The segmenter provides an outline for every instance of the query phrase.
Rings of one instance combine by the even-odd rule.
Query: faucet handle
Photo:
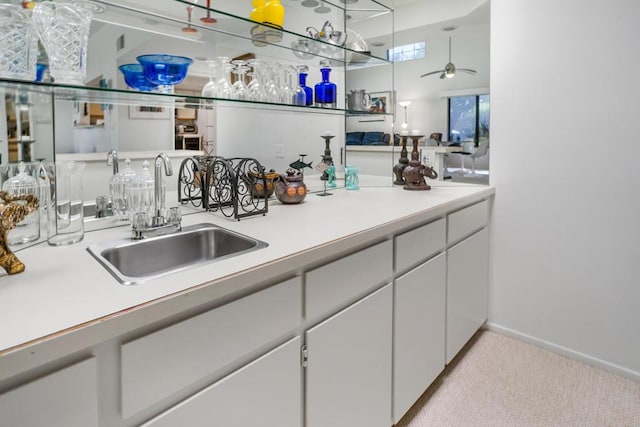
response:
[[[144,212],[137,212],[133,214],[132,224],[132,228],[134,231],[139,230],[143,230],[149,227],[149,217],[148,213]]]
[[[181,212],[180,207],[172,207],[169,209],[167,221],[171,224],[179,224],[181,221]]]

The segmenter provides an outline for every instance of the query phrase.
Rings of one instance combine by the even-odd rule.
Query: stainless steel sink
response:
[[[172,234],[135,241],[128,239],[107,242],[91,245],[87,249],[117,280],[126,285],[137,284],[151,279],[181,271],[200,264],[218,261],[266,247],[267,243],[252,238],[208,223],[204,223],[186,227],[179,232]]]

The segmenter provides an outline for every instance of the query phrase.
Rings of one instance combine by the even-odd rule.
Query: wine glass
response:
[[[217,68],[217,61],[213,60],[209,60],[205,61],[209,68],[209,80],[204,86],[201,93],[202,97],[206,97],[213,98],[218,95],[217,86],[216,76]],[[208,100],[203,100],[203,104],[206,106],[212,105],[214,101]]]
[[[248,99],[255,101],[264,101],[264,90],[263,77],[261,73],[263,72],[261,67],[262,63],[259,59],[251,59],[246,61],[253,71],[249,73],[251,80],[247,86],[248,94]]]
[[[231,66],[229,58],[225,57],[219,57],[218,60],[219,64],[217,68],[218,69],[217,88],[217,97],[219,98],[230,99],[232,95],[233,90],[230,82],[229,81],[229,73]]]
[[[232,86],[232,95],[235,99],[246,100],[248,99],[248,92],[247,87],[244,80],[246,72],[249,71],[249,67],[247,65],[247,61],[243,60],[234,60],[230,62],[233,66],[232,73],[236,76],[236,80]]]
[[[195,7],[191,5],[186,7],[188,16],[188,23],[187,27],[182,28],[182,31],[186,33],[192,34],[197,32],[197,29],[193,28],[191,25],[192,17],[192,13],[194,8]],[[196,4],[198,0],[192,0],[192,3]]]
[[[217,21],[216,19],[211,17],[210,13],[211,3],[210,5],[210,0],[207,0],[207,13],[206,17],[201,17],[200,20],[204,23],[208,25],[216,23]]]

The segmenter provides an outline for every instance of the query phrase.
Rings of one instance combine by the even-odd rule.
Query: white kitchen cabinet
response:
[[[391,419],[392,295],[392,286],[388,285],[334,315],[306,332],[306,341],[308,353],[308,365],[306,369],[306,427],[338,427],[345,426],[388,427],[392,424]]]
[[[90,358],[25,384],[0,395],[0,425],[10,427],[72,427],[76,426],[83,427],[98,426],[98,410],[96,364],[96,358]]]
[[[121,345],[122,386],[121,405],[124,418],[127,418],[224,367],[296,329],[301,322],[301,289],[300,278],[296,277],[271,287]]]
[[[244,427],[251,426],[299,427],[302,419],[300,348],[301,342],[300,337],[295,337],[282,345],[158,416],[144,425],[145,427],[204,426]]]
[[[446,338],[446,363],[449,363],[466,343],[487,319],[488,315],[488,281],[489,233],[487,228],[484,228],[447,250],[447,286],[446,307],[447,311],[446,322],[447,327]]]
[[[396,279],[395,284],[393,341],[393,421],[397,423],[445,367],[445,314],[446,254],[442,253]]]

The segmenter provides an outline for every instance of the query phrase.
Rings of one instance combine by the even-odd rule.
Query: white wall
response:
[[[219,103],[216,113],[217,117],[217,154],[224,157],[251,157],[257,159],[267,170],[274,169],[283,174],[289,164],[297,160],[300,154],[306,154],[305,163],[313,162],[313,166],[320,162],[325,149],[325,143],[321,135],[328,132],[336,136],[329,143],[334,162],[340,170],[340,148],[344,146],[344,120],[336,115],[314,114],[301,116],[298,112],[292,112],[282,109],[274,110],[263,108],[250,109]],[[276,145],[282,145],[283,157],[276,157]],[[319,174],[317,170],[305,169],[305,175]]]
[[[493,212],[490,305],[490,324],[506,330],[640,379],[640,190],[640,168],[636,166],[637,139],[640,129],[636,77],[640,72],[640,57],[637,53],[637,42],[640,38],[640,2],[633,0],[586,2],[579,0],[492,0],[491,33],[491,182],[497,190]],[[616,164],[611,160],[614,154],[629,156],[629,161]]]

